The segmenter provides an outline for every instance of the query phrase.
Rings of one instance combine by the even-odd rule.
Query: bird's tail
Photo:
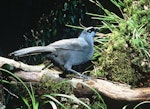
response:
[[[55,48],[48,46],[39,46],[35,47],[30,47],[21,49],[13,52],[9,54],[10,56],[14,55],[15,56],[23,56],[29,54],[39,53],[46,52],[51,52],[55,51]]]

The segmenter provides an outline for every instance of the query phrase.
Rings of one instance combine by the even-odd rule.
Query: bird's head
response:
[[[99,29],[98,27],[88,27],[86,28],[85,28],[82,32],[79,37],[85,37],[83,38],[90,37],[94,37],[96,33]]]
[[[96,33],[99,29],[98,27],[87,27],[89,28],[85,28],[84,30],[89,33],[94,32]]]

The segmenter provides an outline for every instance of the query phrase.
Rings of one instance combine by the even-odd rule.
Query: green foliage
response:
[[[78,102],[84,106],[88,109],[91,109],[89,106],[79,99],[77,97],[63,94],[51,94],[51,97],[52,96],[61,97],[67,98],[73,100],[74,102]],[[61,104],[61,108],[62,106],[64,109],[68,109],[67,108],[63,106],[64,105],[56,100],[54,101],[57,102],[60,106]],[[44,96],[54,100],[52,97],[51,98],[50,95],[44,95]]]
[[[47,89],[44,89],[50,91],[46,94],[42,94],[42,96],[37,99],[37,97],[35,95],[35,91],[36,89],[32,87],[31,82],[30,84],[30,88],[28,88],[28,87],[21,79],[11,72],[7,70],[0,68],[0,71],[7,73],[16,79],[22,84],[25,89],[25,90],[29,96],[29,98],[26,96],[22,95],[21,97],[23,101],[26,106],[27,109],[38,109],[42,107],[44,105],[48,103],[50,104],[53,109],[60,108],[66,109],[71,108],[72,108],[72,105],[70,104],[76,103],[81,107],[87,109],[92,109],[92,107],[97,106],[102,109],[107,109],[107,107],[105,103],[100,95],[96,90],[85,83],[83,82],[81,82],[81,84],[88,87],[95,92],[95,95],[100,104],[99,105],[94,103],[92,105],[88,104],[87,104],[79,98],[78,98],[74,96],[72,90],[71,92],[71,87],[69,87],[71,80],[58,83],[51,81],[47,81],[45,85],[43,86]],[[41,107],[40,105],[42,101],[43,103],[43,105]],[[64,100],[62,99],[66,98],[69,100]],[[41,88],[43,88],[42,86]],[[42,91],[41,89],[40,91]]]
[[[27,86],[21,79],[11,72],[7,70],[0,68],[0,71],[3,71],[7,73],[16,79],[20,82],[21,82],[21,83],[25,88],[27,92],[28,93],[31,100],[32,104],[29,104],[29,102],[26,98],[22,97],[23,100],[28,109],[38,109],[39,105],[39,104],[35,98],[33,89],[31,84],[30,83],[31,91],[30,90]]]
[[[49,12],[45,13],[42,14],[38,20],[36,25],[29,33],[25,33],[24,37],[25,41],[25,44],[22,45],[21,48],[25,47],[43,45],[47,45],[55,41],[62,39],[69,38],[78,37],[80,30],[66,27],[67,23],[69,25],[80,25],[80,23],[84,25],[85,26],[89,26],[94,25],[99,22],[93,22],[95,21],[91,20],[89,16],[84,13],[88,12],[92,12],[96,11],[97,12],[101,12],[101,9],[95,9],[96,6],[85,0],[86,1],[80,0],[61,0],[61,3],[59,0],[57,1],[51,1],[47,2],[52,6],[48,7]],[[30,63],[31,64],[35,64],[43,62],[45,59],[42,54],[38,56],[32,56],[25,58],[24,57],[24,62]]]
[[[86,14],[93,16],[92,18],[95,19],[102,21],[104,25],[103,24],[101,28],[109,29],[112,33],[110,41],[115,41],[119,43],[119,44],[116,45],[123,47],[122,42],[124,43],[129,42],[134,49],[143,55],[147,56],[148,57],[150,56],[148,52],[147,51],[148,43],[146,39],[147,39],[148,34],[147,29],[149,26],[149,16],[150,18],[149,10],[144,9],[144,5],[148,4],[147,0],[143,0],[142,4],[141,1],[130,1],[125,0],[125,3],[119,0],[118,2],[115,0],[111,0],[120,10],[122,13],[123,18],[122,18],[102,7],[102,5],[98,2],[99,1],[95,2],[92,0],[90,0],[104,10],[105,14],[106,15],[101,15],[89,13]],[[135,3],[137,2],[137,4]],[[115,47],[114,45],[113,47]]]
[[[121,51],[117,50],[118,51],[109,52],[111,53],[103,52],[106,56],[106,57],[99,58],[100,60],[98,61],[102,62],[101,65],[102,69],[107,72],[109,72],[109,74],[107,76],[108,79],[120,82],[123,82],[128,84],[132,84],[134,87],[136,83],[137,83],[139,75],[135,70],[136,69],[132,68],[132,67],[131,63],[132,64],[128,55],[125,51]]]
[[[45,93],[49,94],[54,93],[60,93],[69,95],[73,93],[72,87],[71,86],[68,81],[70,80],[66,80],[59,83],[60,82],[56,82],[50,79],[48,79],[50,80],[46,79],[47,80],[49,81],[44,81],[45,79],[47,77],[43,76],[42,79],[43,82],[41,88],[43,89],[44,87],[45,90],[49,90]]]
[[[45,93],[43,96],[44,97],[49,98],[45,103],[51,102],[52,101],[57,104],[61,106],[61,107],[65,109],[66,108],[70,108],[73,106],[70,104],[76,103],[80,104],[79,107],[85,108],[85,107],[89,109],[92,109],[92,107],[97,104],[94,104],[95,97],[93,100],[90,100],[91,101],[94,103],[92,104],[87,105],[87,104],[83,102],[85,101],[83,101],[79,98],[75,97],[73,94],[72,86],[70,84],[71,80],[65,81],[58,83],[50,80],[48,81],[44,81],[46,82],[42,85],[45,86],[46,90],[48,90],[46,95]],[[98,100],[100,104],[98,105],[100,106],[96,105],[100,108],[103,109],[107,109],[107,107],[103,99],[99,93],[93,88],[89,86],[89,85],[84,82],[79,82],[84,86],[85,86],[89,88],[94,92],[95,92],[95,96],[97,97],[96,100]],[[66,101],[61,101],[63,100],[59,98],[61,97],[62,98],[68,98],[68,100]]]
[[[140,71],[147,72],[148,72],[150,68],[146,67],[147,68],[143,68],[148,65],[146,64],[142,66],[140,65],[143,63],[143,59],[144,59],[149,63],[150,54],[149,53],[149,38],[150,13],[149,9],[150,4],[149,4],[148,0],[142,0],[138,1],[134,0],[123,0],[125,1],[117,0],[111,0],[111,1],[114,5],[118,7],[122,15],[122,17],[120,17],[114,13],[109,11],[102,6],[97,0],[88,0],[95,4],[104,11],[105,15],[101,15],[92,13],[86,13],[91,16],[92,16],[92,19],[98,20],[102,22],[101,29],[103,31],[107,31],[111,34],[107,35],[106,35],[108,40],[104,43],[100,43],[96,45],[100,45],[101,49],[96,49],[96,51],[94,55],[99,61],[94,62],[96,66],[97,74],[97,76],[104,76],[104,75],[108,77],[112,80],[117,81],[129,83],[132,83],[132,85],[135,85],[139,78],[139,73],[143,73]],[[106,36],[101,38],[106,39]],[[99,39],[97,39],[96,42],[99,42]],[[139,69],[141,70],[137,69],[137,65]],[[135,65],[136,67],[133,66]]]
[[[108,109],[103,107],[105,107],[103,103],[100,103],[98,100],[96,101],[91,105],[91,109]]]
[[[92,102],[94,102],[93,104],[91,104],[91,108],[95,107],[95,106],[97,106],[97,108],[100,108],[100,109],[107,109],[107,106],[104,101],[100,94],[99,94],[99,92],[97,92],[98,91],[93,88],[94,88],[85,83],[85,82],[81,82],[81,84],[83,84],[85,86],[91,89],[95,93],[95,96],[96,96],[96,102],[94,102],[95,99],[93,99],[93,101]],[[94,98],[94,97],[93,97]],[[99,105],[98,105],[99,104]]]

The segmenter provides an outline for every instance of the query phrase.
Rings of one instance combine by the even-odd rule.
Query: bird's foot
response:
[[[85,81],[86,81],[90,79],[90,77],[83,74],[80,74],[80,78],[84,79],[82,80]]]

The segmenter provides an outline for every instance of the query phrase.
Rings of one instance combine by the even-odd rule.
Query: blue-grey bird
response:
[[[85,75],[83,75],[76,71],[72,69],[72,66],[81,64],[86,62],[89,61],[93,54],[94,50],[94,37],[98,29],[98,27],[87,27],[89,28],[85,28],[81,33],[78,38],[73,38],[60,40],[50,44],[46,46],[38,46],[25,48],[15,51],[9,54],[11,55],[18,56],[22,56],[28,54],[39,53],[46,52],[48,53],[47,57],[52,60],[56,63],[61,66],[64,66],[65,70],[69,71],[70,72],[74,73],[82,77],[85,77],[86,79]]]

